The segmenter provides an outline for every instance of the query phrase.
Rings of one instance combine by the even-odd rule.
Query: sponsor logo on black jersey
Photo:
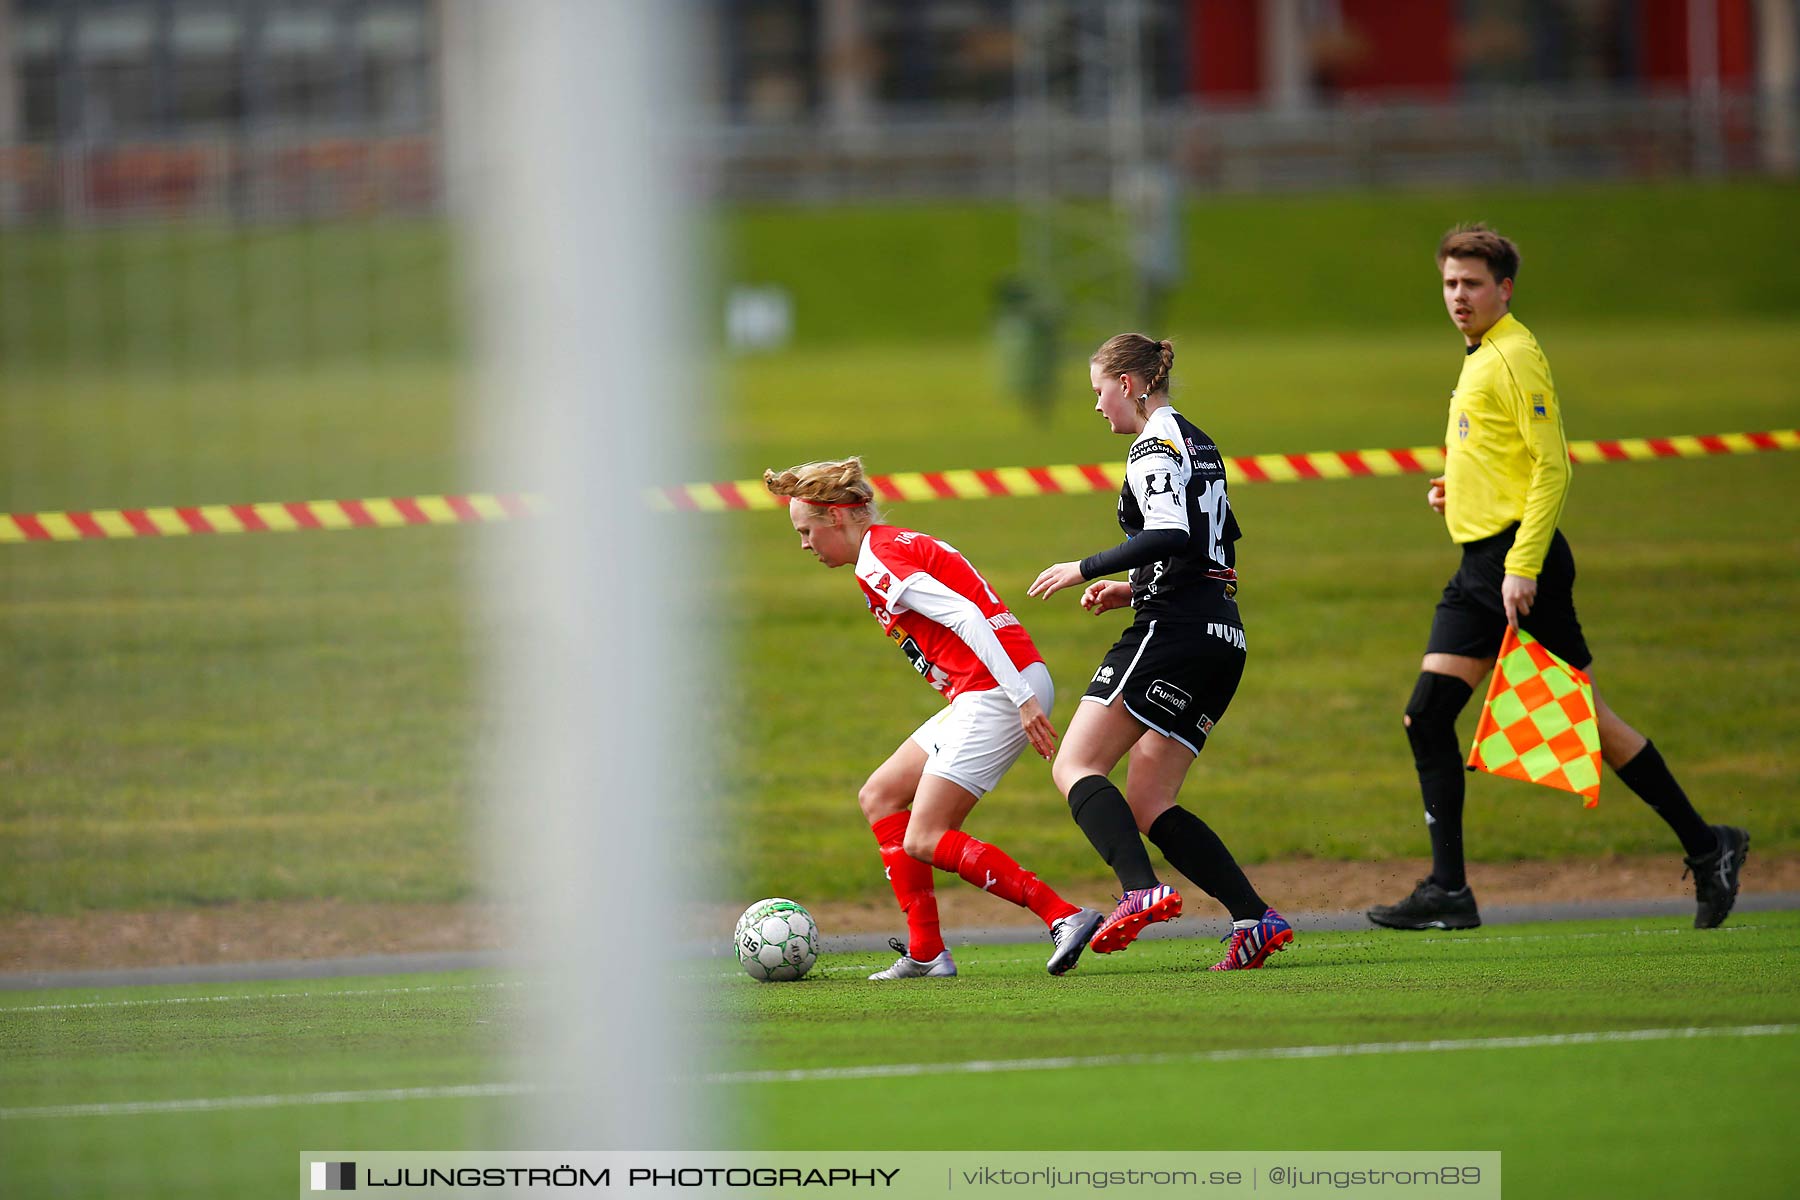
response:
[[[1128,456],[1128,464],[1137,462],[1153,455],[1163,455],[1180,461],[1180,452],[1173,442],[1161,438],[1151,438],[1135,443]]]
[[[1176,715],[1183,713],[1191,701],[1191,694],[1161,679],[1156,679],[1150,684],[1145,693],[1147,700]]]
[[[1197,725],[1200,731],[1204,735],[1209,735],[1215,723],[1211,717],[1205,714],[1201,714],[1197,719]]]
[[[1173,495],[1174,491],[1172,480],[1172,472],[1162,471],[1148,474],[1143,495],[1148,498],[1160,495]]]
[[[1160,560],[1145,567],[1140,567],[1131,572],[1129,578],[1135,593],[1141,590],[1145,596],[1155,597],[1159,592],[1161,581],[1166,568],[1166,563]]]
[[[1227,624],[1215,622],[1207,622],[1207,634],[1221,638],[1238,649],[1247,649],[1244,630]]]

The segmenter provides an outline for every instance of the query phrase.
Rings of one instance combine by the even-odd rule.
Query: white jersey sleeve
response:
[[[1144,530],[1169,529],[1190,532],[1185,495],[1191,474],[1180,431],[1166,407],[1151,414],[1144,430],[1134,442],[1128,456],[1125,475],[1142,513]]]
[[[971,601],[926,572],[920,571],[910,576],[890,594],[890,607],[897,611],[911,610],[947,628],[970,647],[1000,688],[1015,705],[1022,705],[1034,695],[979,608]]]

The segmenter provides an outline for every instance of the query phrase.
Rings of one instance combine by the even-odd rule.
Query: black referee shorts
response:
[[[1133,622],[1109,651],[1083,696],[1083,702],[1120,703],[1143,725],[1175,740],[1198,755],[1215,723],[1222,717],[1240,683],[1247,655],[1242,627],[1223,622],[1191,621],[1171,622],[1159,619]]]
[[[1505,559],[1519,529],[1516,524],[1495,535],[1464,544],[1462,562],[1446,586],[1435,610],[1426,652],[1478,658],[1496,657],[1507,625],[1502,596]],[[1576,570],[1571,550],[1561,531],[1555,531],[1537,581],[1539,587],[1530,613],[1521,619],[1520,627],[1575,669],[1584,669],[1593,661],[1574,607],[1573,594]]]

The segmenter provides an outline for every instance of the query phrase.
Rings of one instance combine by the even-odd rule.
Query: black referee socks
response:
[[[1696,811],[1652,742],[1646,741],[1645,745],[1629,762],[1615,769],[1615,774],[1665,821],[1677,835],[1688,857],[1699,857],[1712,853],[1717,847],[1717,837]]]
[[[1226,907],[1234,920],[1256,920],[1261,918],[1268,907],[1252,886],[1221,839],[1201,818],[1177,805],[1160,814],[1148,830],[1148,837],[1162,852],[1170,864]]]
[[[1465,795],[1465,770],[1455,729],[1456,718],[1474,692],[1469,684],[1453,676],[1422,671],[1405,710],[1407,735],[1413,751],[1433,854],[1432,880],[1447,891],[1458,891],[1466,885],[1463,844],[1463,814]]]
[[[1132,890],[1154,887],[1158,883],[1125,796],[1105,776],[1096,774],[1079,779],[1069,790],[1068,801],[1075,821],[1099,854],[1115,872],[1123,889]]]

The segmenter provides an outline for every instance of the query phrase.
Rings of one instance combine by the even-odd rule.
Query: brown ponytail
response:
[[[1090,359],[1108,376],[1130,373],[1143,382],[1142,392],[1134,398],[1140,416],[1146,412],[1147,396],[1167,393],[1169,387],[1174,359],[1174,348],[1169,340],[1156,341],[1138,333],[1123,333],[1108,339]]]

